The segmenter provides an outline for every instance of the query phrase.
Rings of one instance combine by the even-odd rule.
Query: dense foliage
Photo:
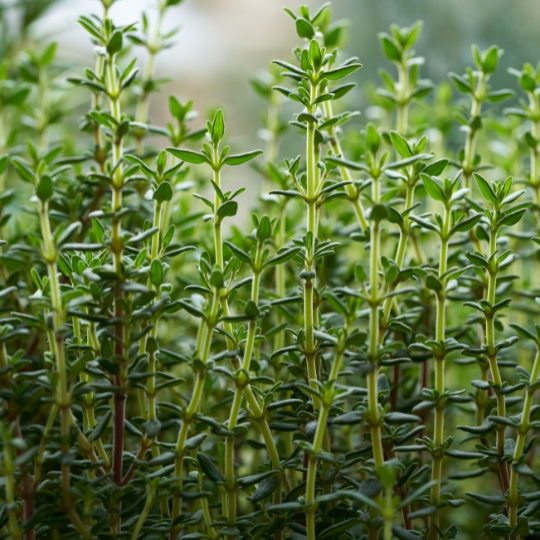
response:
[[[161,21],[181,0],[158,0],[159,22],[116,26],[107,13],[115,0],[102,0],[103,14],[79,19],[95,46],[95,66],[69,73],[55,60],[56,44],[21,53],[27,28],[52,2],[21,2],[27,14],[18,36],[4,34],[0,72],[0,222],[2,241],[0,261],[1,538],[286,539],[297,540],[521,538],[540,536],[540,481],[537,451],[540,330],[535,326],[540,210],[540,71],[527,64],[516,74],[519,102],[511,90],[492,89],[489,82],[503,51],[473,47],[474,68],[450,77],[460,96],[454,105],[447,81],[437,86],[420,78],[421,59],[413,51],[422,23],[380,35],[380,44],[396,75],[384,70],[365,125],[344,106],[356,84],[345,82],[362,64],[341,54],[345,24],[332,22],[330,5],[287,13],[301,44],[287,61],[276,60],[267,76],[251,82],[267,105],[264,122],[265,153],[254,144],[231,151],[223,111],[198,125],[192,103],[169,96],[170,122],[165,129],[149,122],[149,101],[164,81],[154,78],[154,59],[175,37],[161,31]],[[252,181],[245,199],[226,188],[234,168],[250,162],[252,177],[261,176],[262,194]],[[286,136],[303,140],[304,152],[296,157],[280,141]],[[239,200],[255,203],[251,225]],[[73,92],[85,99],[85,109],[71,108]],[[147,49],[142,73],[132,52]],[[514,98],[514,108],[502,109],[497,103]]]

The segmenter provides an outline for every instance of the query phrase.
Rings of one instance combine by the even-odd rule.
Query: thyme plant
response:
[[[191,102],[168,96],[170,120],[164,128],[153,121],[153,93],[164,97],[153,65],[159,52],[172,45],[176,31],[163,31],[162,22],[182,1],[156,0],[157,20],[118,26],[109,14],[115,0],[101,0],[101,13],[78,20],[95,47],[90,67],[73,66],[68,79],[56,58],[56,44],[35,44],[21,56],[14,35],[2,41],[0,71],[0,472],[0,539],[135,539],[446,540],[461,538],[534,538],[540,535],[540,484],[537,443],[540,348],[538,275],[540,70],[529,65],[514,71],[523,100],[504,110],[498,103],[513,98],[514,91],[490,87],[491,77],[502,61],[500,48],[472,49],[475,68],[450,77],[461,96],[451,103],[450,85],[420,79],[423,58],[415,53],[423,23],[379,34],[382,51],[398,72],[379,71],[384,84],[373,97],[386,113],[375,123],[346,108],[358,102],[361,60],[344,54],[346,22],[332,20],[331,5],[285,11],[284,22],[295,28],[299,45],[251,84],[263,101],[262,151],[255,141],[238,148],[221,108],[201,122]],[[517,157],[496,168],[491,138],[504,138]],[[244,189],[227,189],[238,166],[254,178]],[[449,127],[450,111],[454,111],[462,130]],[[49,3],[37,2],[35,19]]]

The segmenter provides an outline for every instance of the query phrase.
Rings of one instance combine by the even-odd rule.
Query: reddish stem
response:
[[[136,457],[131,464],[126,474],[121,481],[121,485],[123,486],[127,485],[134,475],[137,467],[136,461],[143,459],[146,453],[151,446],[151,440],[145,437],[137,454]]]
[[[22,489],[24,501],[24,514],[25,522],[28,522],[34,516],[34,488],[33,483],[26,465],[22,464],[20,468],[22,483]],[[17,437],[22,439],[22,432],[20,426],[19,418],[16,418],[15,423],[15,430]],[[25,540],[35,540],[35,530],[32,528],[25,533]],[[17,447],[16,451],[18,456],[22,455],[23,451]]]
[[[114,394],[114,410],[113,433],[113,451],[112,462],[113,480],[119,487],[122,483],[122,478],[124,439],[126,395],[121,374],[114,375],[114,384],[121,389]],[[115,326],[115,335],[116,339],[115,346],[115,354],[120,357],[123,356],[123,336],[124,332],[123,325],[121,321],[122,313],[120,302],[120,283],[118,280],[115,285],[115,316],[118,320]]]

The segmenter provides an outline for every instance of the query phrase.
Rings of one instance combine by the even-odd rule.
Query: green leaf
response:
[[[153,200],[157,201],[158,203],[162,203],[171,200],[173,196],[173,192],[171,184],[167,181],[162,181],[159,185],[157,189],[153,195]]]
[[[201,468],[203,472],[209,480],[215,483],[224,483],[225,479],[221,473],[209,458],[205,455],[199,452],[197,455],[197,459]]]
[[[427,175],[422,173],[421,176],[424,186],[429,195],[434,199],[441,202],[445,202],[446,198],[441,185],[439,181]]]
[[[448,159],[441,159],[426,166],[422,172],[430,176],[439,176],[443,172],[446,167],[448,163]]]
[[[369,219],[372,221],[378,222],[382,220],[387,218],[387,210],[385,205],[381,204],[375,204],[371,209]]]
[[[145,172],[149,174],[154,174],[154,172],[142,159],[137,157],[138,156],[133,156],[130,154],[124,154],[124,159],[135,165],[137,165]]]
[[[463,78],[454,73],[450,73],[449,76],[452,80],[456,86],[459,91],[463,93],[473,94],[473,90],[469,83]]]
[[[297,247],[295,248],[291,248],[283,251],[279,251],[275,257],[266,260],[265,265],[274,265],[281,264],[285,262],[295,256],[301,249]]]
[[[520,336],[526,339],[530,339],[536,342],[537,338],[535,334],[526,328],[516,323],[509,323],[509,326],[515,330]]]
[[[216,113],[212,125],[212,141],[216,144],[218,143],[223,139],[225,129],[223,112],[220,108]]]
[[[88,437],[89,442],[93,442],[101,438],[103,434],[108,426],[109,422],[112,417],[112,411],[107,411],[99,420],[98,424],[92,431]]]
[[[375,155],[379,151],[381,139],[379,134],[377,130],[373,124],[369,123],[366,128],[366,143],[367,147],[371,153],[371,154]]]
[[[414,154],[408,143],[406,139],[399,134],[399,133],[395,131],[391,131],[390,135],[392,143],[397,151],[402,157],[407,158],[413,156]]]
[[[462,220],[452,227],[450,234],[452,235],[457,232],[466,232],[471,230],[474,226],[478,224],[483,215],[480,214],[476,214]]]
[[[296,29],[297,33],[300,38],[310,39],[310,40],[314,38],[315,34],[315,30],[312,25],[309,21],[303,18],[297,18],[296,21]]]
[[[216,269],[212,271],[209,282],[214,287],[218,289],[220,289],[224,287],[224,279],[223,274],[220,270]]]
[[[229,248],[238,259],[247,264],[251,264],[251,259],[249,255],[244,251],[235,245],[228,241],[224,241],[224,243]]]
[[[156,438],[161,430],[161,422],[157,419],[150,419],[142,424],[142,426],[145,430],[148,438],[152,439]]]
[[[36,194],[39,199],[44,202],[51,198],[54,192],[52,180],[50,176],[46,175],[41,177],[36,189]]]
[[[310,43],[309,50],[309,54],[312,65],[318,70],[321,66],[323,58],[322,57],[320,48],[317,40],[312,39]]]
[[[46,66],[50,65],[54,58],[56,51],[58,43],[54,42],[47,46],[47,47],[41,58],[41,64],[42,66]]]
[[[343,78],[356,71],[362,67],[362,64],[358,63],[352,63],[354,64],[349,64],[324,72],[322,75],[325,79],[330,80],[338,80]]]
[[[36,180],[34,172],[30,168],[28,163],[23,159],[16,156],[11,158],[11,163],[16,169],[22,180],[29,182],[33,184]]]
[[[154,259],[151,264],[151,268],[150,279],[151,283],[156,287],[159,287],[163,282],[164,275],[162,263],[159,259]]]
[[[499,225],[504,226],[512,226],[518,223],[522,218],[527,211],[527,209],[520,209],[522,210],[517,210],[508,214],[505,214],[503,218],[499,221]]]
[[[237,201],[232,201],[228,200],[219,207],[217,211],[217,215],[219,219],[223,219],[226,217],[232,217],[236,215],[238,209],[238,205]]]
[[[493,73],[496,69],[498,64],[499,56],[499,50],[496,46],[492,46],[486,53],[483,59],[482,64],[482,70],[485,74],[489,74]]]
[[[519,82],[522,89],[528,92],[534,92],[536,88],[536,82],[528,73],[524,72],[520,77]]]
[[[328,101],[330,101],[334,98],[334,94],[332,93],[326,93],[318,96],[313,102],[313,104],[319,104]]]
[[[120,30],[116,30],[112,35],[109,40],[106,47],[107,53],[112,56],[118,53],[122,50],[123,44],[123,35]]]
[[[253,300],[250,299],[247,303],[244,310],[246,315],[251,318],[254,319],[258,318],[260,315],[260,311],[256,304]]]
[[[272,228],[271,224],[270,219],[266,214],[261,219],[258,226],[257,231],[257,239],[262,242],[263,242],[271,238],[272,234]]]
[[[466,495],[478,501],[488,505],[497,506],[505,504],[506,501],[504,496],[489,496],[481,494],[470,492],[466,492]]]
[[[381,45],[383,52],[388,59],[393,62],[401,62],[401,54],[394,42],[387,34],[379,34],[379,38],[381,43]]]
[[[105,229],[102,223],[96,218],[91,218],[92,220],[92,228],[97,241],[100,243],[103,243],[104,233],[105,233]]]
[[[166,151],[170,153],[176,157],[188,163],[194,164],[211,163],[208,159],[204,154],[197,152],[185,149],[167,148]]]
[[[331,92],[334,95],[334,99],[340,99],[357,86],[356,83],[348,83],[332,89]]]
[[[511,98],[514,96],[514,91],[506,89],[501,90],[488,92],[486,96],[489,102],[497,103]]]
[[[275,476],[271,476],[261,481],[257,489],[251,498],[251,502],[256,504],[261,502],[265,499],[272,495],[279,485],[279,480]]]
[[[234,166],[240,165],[249,161],[262,154],[264,152],[261,150],[254,150],[256,151],[247,152],[239,154],[229,156],[225,158],[224,163],[225,165]]]
[[[489,182],[485,179],[478,173],[473,173],[479,187],[485,199],[494,204],[497,204],[498,200],[496,195],[494,191]]]
[[[1,176],[4,172],[7,166],[9,160],[9,156],[7,155],[3,155],[5,156],[0,156],[0,174]]]
[[[431,290],[432,290],[438,293],[442,292],[443,288],[442,284],[439,279],[435,276],[430,274],[426,278],[426,287]]]

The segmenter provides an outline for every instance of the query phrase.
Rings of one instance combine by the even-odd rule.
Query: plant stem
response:
[[[123,175],[121,161],[123,154],[122,138],[114,131],[113,138],[112,164],[114,168],[112,188],[112,243],[111,247],[114,269],[118,277],[114,284],[114,307],[115,317],[120,320],[115,324],[115,354],[120,357],[124,356],[124,329],[121,320],[123,316],[121,304],[122,300],[122,292],[120,286],[123,274],[122,267],[122,256],[123,248],[121,236],[121,219],[118,215],[122,205]],[[121,389],[114,394],[113,447],[112,467],[113,475],[113,480],[118,486],[122,484],[123,466],[124,432],[127,383],[127,368],[123,363],[120,374],[114,375],[114,383]],[[121,121],[120,94],[121,90],[116,79],[115,66],[115,55],[109,55],[107,62],[108,84],[108,91],[110,98],[110,107],[112,115],[119,125]],[[119,522],[115,524],[119,531]]]
[[[139,519],[138,519],[132,535],[131,540],[137,540],[140,532],[143,526],[147,516],[150,510],[151,510],[153,497],[156,489],[154,485],[148,485],[146,502],[140,515]]]
[[[159,41],[164,14],[167,6],[164,2],[160,7],[153,40],[148,46],[148,55],[142,79],[142,95],[140,100],[138,101],[135,116],[137,122],[145,124],[148,120],[148,112],[150,97],[150,91],[145,88],[152,80],[154,72],[155,58],[158,51],[159,53]],[[144,131],[141,135],[136,137],[137,149],[137,154],[142,155],[144,150]]]
[[[409,217],[408,215],[404,217],[404,222],[400,230],[400,236],[397,249],[395,262],[400,269],[403,269],[403,266],[409,238],[410,234],[410,228]],[[392,306],[394,301],[394,297],[388,297],[384,299],[383,308],[383,312],[381,326],[384,332],[387,328]],[[406,209],[410,208],[413,204],[415,187],[415,183],[407,183],[406,196],[404,208]],[[395,290],[395,286],[389,288],[388,292]],[[382,334],[381,339],[384,337]]]
[[[183,422],[177,439],[174,475],[177,479],[173,495],[172,518],[173,522],[178,519],[181,513],[181,500],[184,448],[190,424],[195,414],[197,413],[202,395],[206,376],[205,372],[198,372],[196,375],[195,386],[188,406],[184,413]],[[214,291],[210,313],[206,324],[207,328],[200,356],[202,362],[206,364],[209,354],[212,339],[213,331],[215,327],[219,306],[219,299],[220,293],[218,289]],[[180,524],[173,528],[169,537],[172,540],[176,540],[180,530]]]
[[[497,361],[497,356],[495,332],[495,315],[491,312],[486,318],[486,341],[488,349],[488,359],[493,380],[496,386],[495,391],[497,403],[497,415],[503,419],[506,415],[506,405],[504,395],[499,392],[503,385]],[[498,458],[502,488],[505,493],[509,488],[509,478],[507,465],[501,460],[504,454],[505,434],[505,426],[497,424],[496,429],[496,441],[497,451],[501,457]],[[497,270],[488,269],[488,278],[487,301],[493,306],[496,302],[496,292]],[[493,228],[490,235],[489,256],[491,257],[496,251],[497,236],[498,230]]]
[[[234,474],[234,435],[226,438],[225,461],[225,472],[227,496],[227,515],[229,527],[234,527],[236,520],[236,488]],[[249,372],[249,369],[254,347],[257,325],[255,320],[250,320],[243,359],[242,368],[245,372]],[[243,383],[244,376],[241,381],[237,380],[234,399],[229,418],[228,429],[232,431],[236,426],[245,385]],[[256,304],[258,303],[260,278],[260,268],[263,244],[258,241],[254,263],[255,265],[252,284],[251,299]]]
[[[316,509],[315,505],[316,495],[316,482],[318,463],[318,459],[316,456],[321,450],[323,443],[329,411],[333,403],[334,386],[338,376],[343,354],[343,348],[339,346],[336,352],[330,374],[328,379],[331,383],[329,387],[325,392],[321,401],[316,431],[311,452],[309,456],[306,489],[306,514],[307,536],[308,540],[316,540],[315,513]]]
[[[398,73],[398,82],[400,90],[400,96],[398,104],[397,124],[396,131],[404,136],[406,136],[408,129],[408,124],[409,94],[409,75],[407,65],[407,60],[406,58],[401,62],[397,63]]]
[[[308,378],[310,386],[317,391],[317,374],[315,362],[316,353],[314,335],[314,293],[315,279],[313,275],[315,268],[313,259],[317,234],[317,212],[316,203],[318,184],[318,171],[316,163],[315,124],[308,121],[307,126],[306,148],[307,228],[308,246],[306,256],[305,270],[307,274],[304,280],[304,329],[305,337],[304,350],[306,358]],[[310,92],[311,102],[316,99],[319,88],[312,83]],[[316,409],[320,408],[320,399],[314,395],[313,402]]]
[[[379,284],[378,280],[380,237],[380,225],[378,221],[373,221],[370,230],[370,285],[369,306],[370,310],[369,325],[369,354],[370,370],[367,376],[368,396],[367,422],[370,427],[374,460],[376,469],[384,465],[384,453],[382,443],[382,419],[379,411],[378,398],[378,378],[379,374],[378,363],[379,331]],[[372,197],[374,205],[380,202],[380,175],[373,175],[372,182]]]
[[[451,212],[449,206],[445,204],[444,209],[443,225],[441,233],[441,242],[439,268],[439,279],[443,289],[436,294],[437,301],[436,322],[436,334],[435,339],[443,352],[440,356],[435,357],[435,387],[437,402],[435,409],[432,471],[431,480],[436,483],[431,487],[431,503],[434,507],[439,505],[442,477],[442,462],[444,455],[443,445],[444,441],[444,411],[446,399],[441,398],[445,390],[445,361],[446,357],[445,332],[446,286],[446,280],[443,276],[447,270],[448,248]],[[430,523],[428,535],[428,540],[438,540],[437,526],[439,528],[439,511],[430,516]]]
[[[464,154],[463,171],[463,188],[470,189],[472,188],[471,181],[472,177],[476,146],[476,141],[479,129],[475,127],[469,127],[466,138]],[[475,118],[480,116],[486,89],[487,81],[487,76],[481,71],[475,91],[472,97],[471,113],[471,117]]]
[[[528,431],[529,431],[529,426],[531,411],[535,390],[529,386],[526,391],[520,425],[517,429],[517,439],[512,462],[517,463],[522,457]],[[510,493],[508,501],[509,511],[510,526],[513,530],[517,525],[517,517],[519,502],[519,493],[518,489],[519,477],[519,473],[512,466],[510,481]],[[531,385],[537,381],[540,371],[540,349],[537,348],[529,383]],[[518,539],[520,535],[511,535],[513,540]]]
[[[349,199],[353,205],[358,221],[363,230],[367,230],[368,226],[367,220],[365,218],[365,212],[360,198],[360,194],[353,184],[348,184],[345,188]],[[339,139],[336,134],[333,126],[328,128],[328,132],[330,140],[330,146],[334,155],[337,156],[343,156],[343,153]],[[342,180],[352,182],[352,177],[349,169],[342,167],[338,167]],[[331,100],[324,102],[325,115],[327,119],[333,118],[333,113]]]
[[[22,540],[22,533],[18,523],[17,512],[17,504],[15,498],[15,483],[14,474],[15,470],[11,445],[4,443],[4,462],[3,467],[4,471],[5,489],[6,502],[8,517],[8,527],[9,533],[13,540]]]

